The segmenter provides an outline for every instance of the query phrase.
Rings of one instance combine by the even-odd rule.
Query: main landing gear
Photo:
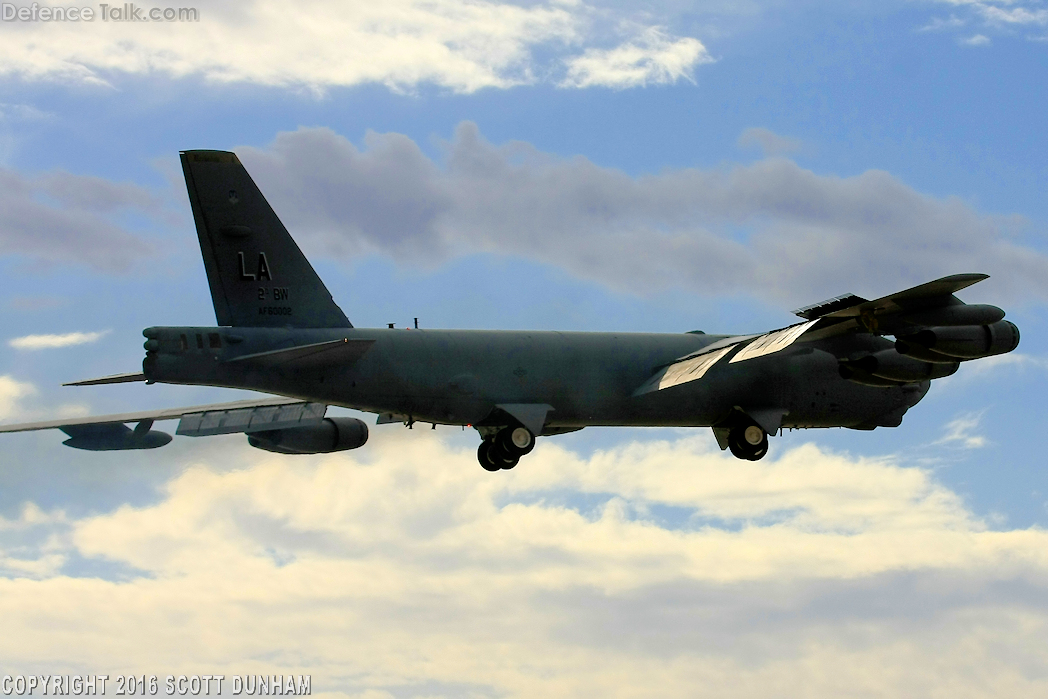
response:
[[[741,423],[731,428],[728,437],[728,446],[732,454],[739,459],[754,461],[759,460],[768,453],[768,435],[763,428],[754,423]]]
[[[488,471],[509,470],[516,466],[521,457],[531,452],[535,445],[535,435],[529,430],[522,426],[509,426],[498,431],[492,436],[484,438],[478,450],[478,459],[482,467]]]

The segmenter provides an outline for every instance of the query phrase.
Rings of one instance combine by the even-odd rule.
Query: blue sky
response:
[[[241,438],[180,439],[156,453],[94,454],[65,449],[57,432],[5,436],[0,458],[0,599],[15,639],[0,642],[0,671],[108,671],[123,656],[140,672],[313,672],[315,690],[345,696],[678,696],[699,681],[727,696],[878,694],[1043,696],[1045,657],[1048,481],[1041,454],[1048,282],[1046,166],[1048,7],[1037,0],[856,2],[396,2],[335,4],[318,0],[287,7],[270,3],[200,3],[197,23],[0,22],[0,325],[0,420],[228,401],[237,394],[217,389],[155,386],[60,388],[62,381],[134,370],[142,359],[142,327],[214,322],[177,159],[181,148],[235,149],[355,325],[420,322],[429,327],[755,332],[790,324],[789,310],[849,291],[870,298],[950,273],[979,271],[993,275],[960,297],[1003,306],[1023,332],[1018,351],[974,364],[939,382],[897,429],[801,431],[773,440],[770,458],[743,466],[717,451],[707,431],[593,429],[550,440],[498,483],[474,463],[475,434],[378,428],[360,452],[289,460],[250,449]],[[18,337],[83,333],[63,347],[20,348]],[[264,617],[288,631],[282,639],[258,626]],[[105,623],[111,637],[100,645],[84,644]]]

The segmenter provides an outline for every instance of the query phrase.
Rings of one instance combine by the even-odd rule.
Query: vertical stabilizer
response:
[[[322,328],[352,326],[234,153],[219,151],[198,150],[181,152],[181,159],[218,324],[222,326]]]

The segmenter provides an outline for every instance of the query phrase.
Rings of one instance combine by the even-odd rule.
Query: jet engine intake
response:
[[[366,423],[354,418],[337,417],[324,419],[321,423],[307,426],[248,433],[248,442],[253,447],[272,452],[284,454],[308,454],[329,453],[359,448],[365,444],[368,438],[368,429]]]
[[[935,353],[963,360],[980,358],[1010,352],[1017,347],[1020,337],[1018,328],[1010,321],[1002,320],[991,324],[983,325],[933,327],[909,335],[899,337],[896,343],[896,349],[902,354],[920,357],[921,350],[929,350]]]

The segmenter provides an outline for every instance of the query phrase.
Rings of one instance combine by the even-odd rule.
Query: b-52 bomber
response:
[[[757,335],[480,331],[353,327],[233,152],[195,150],[180,155],[217,320],[216,327],[146,327],[142,371],[77,382],[73,386],[137,381],[250,389],[278,396],[259,400],[2,426],[0,433],[55,428],[67,433],[66,446],[91,450],[149,449],[166,445],[173,437],[152,428],[155,421],[179,419],[176,434],[191,436],[246,433],[250,446],[283,454],[329,453],[362,447],[369,436],[365,422],[351,417],[325,417],[329,405],[379,414],[378,424],[393,422],[472,426],[482,437],[477,457],[485,470],[511,469],[534,448],[537,437],[566,433],[590,426],[711,426],[719,446],[741,459],[758,460],[768,452],[768,438],[786,428],[844,427],[861,430],[899,426],[905,413],[925,396],[932,380],[955,373],[961,362],[1009,352],[1019,344],[1019,331],[996,306],[965,304],[953,294],[988,277],[982,274],[955,274],[871,301],[848,294],[796,310],[800,323]]]

